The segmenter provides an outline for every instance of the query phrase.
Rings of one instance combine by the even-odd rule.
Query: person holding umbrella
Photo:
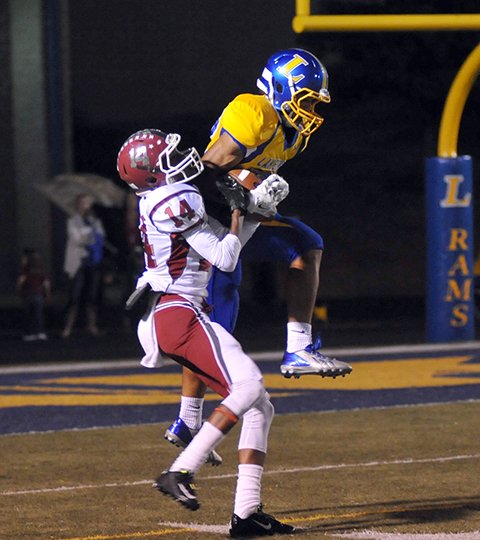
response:
[[[102,279],[102,265],[105,241],[105,232],[102,222],[95,214],[93,210],[93,198],[85,193],[77,195],[75,202],[76,213],[67,220],[67,240],[64,264],[64,270],[69,279],[69,294],[67,304],[65,322],[61,336],[65,338],[70,337],[77,318],[80,306],[84,303],[86,312],[87,330],[92,336],[99,336],[99,331],[97,323]]]

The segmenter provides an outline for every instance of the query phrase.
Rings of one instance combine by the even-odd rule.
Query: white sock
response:
[[[184,450],[180,454],[168,470],[175,471],[186,470],[194,473],[204,464],[209,452],[215,448],[223,439],[225,436],[219,429],[211,424],[207,421],[203,425],[198,433]]]
[[[233,512],[242,519],[246,518],[256,511],[261,501],[261,482],[263,471],[263,467],[259,465],[249,464],[239,464],[238,469],[238,477],[235,496],[234,508]]]
[[[189,429],[196,431],[199,430],[202,424],[203,408],[204,398],[181,396],[181,400],[179,416],[185,423]]]
[[[287,352],[295,352],[303,349],[312,343],[312,325],[309,323],[291,322],[287,322]]]

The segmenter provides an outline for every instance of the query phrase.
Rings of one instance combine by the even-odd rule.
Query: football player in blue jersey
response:
[[[257,83],[261,94],[241,94],[228,104],[213,127],[210,142],[202,158],[207,168],[223,172],[237,168],[249,169],[268,181],[276,178],[280,166],[306,149],[311,135],[325,122],[318,108],[330,102],[327,70],[311,52],[300,49],[286,49],[271,55]],[[257,230],[242,251],[242,260],[286,262],[289,267],[286,290],[287,318],[287,345],[280,368],[285,377],[311,374],[334,377],[351,373],[350,364],[322,355],[320,338],[312,338],[312,319],[318,290],[320,266],[324,245],[322,237],[301,221],[276,214],[271,220],[272,213],[270,208],[265,214],[267,219]],[[204,387],[192,372],[184,370],[179,418],[166,430],[165,438],[184,448],[201,426]],[[209,303],[214,306],[211,318],[231,332],[235,325],[239,306],[238,289],[241,279],[240,263],[233,273],[225,273],[215,269],[209,285]],[[252,191],[250,211],[262,214],[262,208]],[[209,214],[216,218],[214,207],[209,207],[208,196],[204,196]],[[217,454],[208,457],[213,464],[220,464],[221,458]]]

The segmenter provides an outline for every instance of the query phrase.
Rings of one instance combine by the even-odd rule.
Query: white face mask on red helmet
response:
[[[181,138],[179,134],[167,134],[157,129],[146,129],[137,132],[130,136],[121,147],[117,157],[117,170],[121,179],[126,182],[135,190],[144,189],[150,189],[177,182],[187,182],[198,176],[204,169],[200,156],[195,148],[190,148],[184,151],[177,150]]]

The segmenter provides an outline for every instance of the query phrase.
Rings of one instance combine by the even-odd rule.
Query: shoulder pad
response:
[[[223,113],[221,119],[222,128],[229,132],[238,141],[247,148],[254,148],[266,141],[270,139],[278,125],[279,119],[275,110],[266,97],[261,95],[247,94],[241,94],[228,104]]]
[[[161,189],[162,193],[160,197],[156,197],[149,202],[149,217],[157,229],[162,232],[176,233],[188,230],[204,222],[206,218],[205,206],[201,195],[197,187],[189,184],[173,184],[167,187],[172,189]]]

